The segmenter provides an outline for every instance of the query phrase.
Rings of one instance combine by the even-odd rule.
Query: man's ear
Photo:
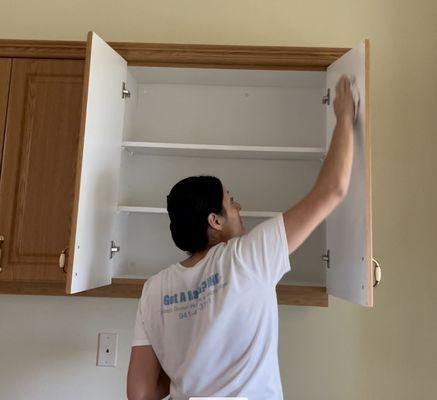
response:
[[[208,216],[208,223],[209,225],[212,229],[221,231],[222,230],[222,226],[223,220],[222,222],[223,217],[219,215],[214,213],[210,213]]]

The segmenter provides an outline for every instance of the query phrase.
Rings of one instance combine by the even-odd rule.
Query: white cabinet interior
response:
[[[325,72],[228,70],[145,67],[128,67],[127,86],[132,94],[125,102],[125,120],[123,138],[126,150],[122,152],[119,202],[119,206],[158,208],[161,212],[166,206],[166,196],[177,181],[191,175],[210,174],[219,177],[243,207],[242,212],[270,215],[276,212],[283,212],[300,199],[309,191],[317,176],[326,147],[325,130],[325,106],[321,103],[325,91]],[[126,211],[119,211],[117,226],[123,233],[118,236],[122,250],[114,259],[113,277],[146,277],[187,256],[176,248],[171,238],[168,215],[164,212],[152,213],[153,209],[124,215]],[[325,286],[325,264],[320,258],[325,252],[326,239],[323,224],[311,236],[291,257],[292,270],[284,276],[283,282],[302,285]],[[264,218],[242,217],[248,230]],[[165,144],[158,156],[156,146],[145,147],[148,142]],[[181,144],[203,147],[186,155],[186,149]],[[227,150],[214,151],[219,145]]]
[[[305,196],[314,184],[329,144],[331,132],[327,132],[327,113],[332,112],[334,89],[330,81],[331,104],[323,104],[322,99],[327,93],[327,71],[290,71],[195,68],[149,67],[128,66],[124,76],[131,97],[123,99],[124,121],[122,130],[112,144],[118,143],[119,156],[112,156],[119,175],[115,176],[113,182],[117,190],[117,200],[106,210],[111,214],[112,228],[107,235],[106,268],[109,277],[146,278],[173,263],[186,258],[186,254],[176,248],[171,238],[166,210],[166,196],[177,181],[191,175],[211,174],[219,177],[241,204],[244,224],[248,230],[265,218],[286,210]],[[326,287],[327,263],[321,259],[327,250],[326,222],[323,222],[290,257],[291,271],[282,278],[281,284]],[[121,250],[109,260],[109,237]],[[92,34],[93,44],[116,53],[96,35]],[[112,114],[111,108],[101,111],[100,120]],[[72,257],[71,273],[74,281],[75,265]],[[101,101],[106,102],[112,94],[104,94]],[[96,134],[85,130],[84,137]],[[85,119],[93,118],[86,109]],[[118,95],[121,100],[121,80]],[[76,237],[76,251],[80,238]],[[87,173],[82,165],[82,176]],[[108,284],[107,278],[99,285]]]

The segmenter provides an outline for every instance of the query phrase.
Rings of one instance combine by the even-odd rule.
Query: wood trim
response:
[[[289,305],[313,306],[322,307],[328,307],[328,295],[325,287],[296,286],[286,285],[278,285],[276,289],[278,301],[278,304]]]
[[[27,58],[39,58],[74,59],[85,59],[86,42],[82,41],[63,41],[41,40],[22,40],[0,39],[0,57]]]
[[[156,66],[179,67],[226,68],[295,70],[324,70],[339,57],[346,53],[350,49],[331,48],[291,47],[269,46],[245,46],[211,45],[165,44],[127,43],[109,43],[119,54],[127,60],[129,66]]]
[[[145,279],[131,279],[113,278],[111,285],[106,286],[71,295],[65,293],[65,285],[60,282],[55,282],[51,283],[45,282],[0,282],[0,294],[39,295],[72,296],[87,297],[137,298],[140,298]],[[328,307],[328,295],[325,287],[314,287],[283,285],[278,285],[276,289],[278,301],[278,304],[289,305],[311,306],[324,307]]]
[[[294,70],[324,70],[333,62],[347,52],[350,48],[306,47],[267,46],[216,45],[188,44],[177,44],[109,42],[108,44],[127,60],[129,66],[153,66],[186,67],[255,69]],[[13,40],[1,39],[0,44],[0,57],[55,58],[84,59],[86,55],[86,42],[76,41],[22,40]]]
[[[368,306],[373,307],[374,300],[373,297],[373,285],[374,279],[372,233],[373,230],[372,225],[372,182],[371,177],[372,173],[371,148],[372,147],[371,138],[370,89],[370,42],[367,38],[365,41],[365,100],[366,114],[365,116],[366,120],[365,143],[365,164],[366,168],[365,173],[366,180],[365,185],[367,210],[366,208],[367,242],[367,258],[369,263],[368,268],[368,276],[370,283],[371,281],[370,294],[368,300]]]
[[[0,294],[34,295],[72,296],[79,297],[101,297],[124,298],[139,298],[141,294],[142,286],[128,283],[116,283],[87,291],[74,294],[67,294],[65,290],[65,283],[61,282],[27,282],[5,281],[0,281]]]

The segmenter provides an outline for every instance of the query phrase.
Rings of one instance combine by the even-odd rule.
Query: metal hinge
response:
[[[330,268],[330,250],[328,249],[326,254],[323,254],[322,256],[322,260],[326,262],[327,262],[327,268]]]
[[[110,259],[112,259],[114,254],[120,251],[120,246],[116,246],[116,245],[114,241],[111,241],[110,252]]]
[[[326,95],[322,97],[322,103],[328,105],[330,105],[330,90],[328,87],[327,92],[327,94]]]
[[[125,98],[130,98],[131,94],[129,90],[127,89],[126,82],[123,82],[122,87],[122,96],[123,100]]]

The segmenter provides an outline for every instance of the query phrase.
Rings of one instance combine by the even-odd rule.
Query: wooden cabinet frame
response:
[[[244,46],[222,45],[170,44],[109,42],[110,46],[120,54],[127,61],[129,66],[151,66],[221,68],[267,69],[288,70],[324,70],[337,59],[351,49],[349,48],[295,47],[273,46]],[[73,41],[13,40],[0,40],[0,57],[8,57],[85,59],[86,47],[86,42]]]
[[[129,66],[150,66],[255,69],[290,70],[306,70],[323,71],[336,60],[350,50],[349,48],[282,47],[276,46],[250,46],[163,44],[130,43],[110,42],[111,47],[127,60]],[[72,41],[0,40],[0,58],[9,58],[85,59],[86,53],[86,42]],[[317,306],[328,306],[328,295],[324,287],[309,287],[282,285],[277,286],[278,304]],[[114,278],[111,285],[81,293],[74,296],[139,298],[144,280]],[[0,293],[56,295],[65,295],[65,283],[7,282],[0,282]]]

